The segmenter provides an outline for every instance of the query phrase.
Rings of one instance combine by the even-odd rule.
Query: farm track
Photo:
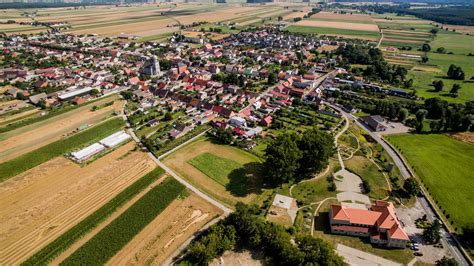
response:
[[[69,171],[73,170],[79,177],[68,179],[71,173],[62,173],[58,187],[62,190],[53,191],[49,189],[40,191],[52,195],[37,195],[29,191],[37,187],[48,187],[52,180],[42,177],[39,181],[28,184],[20,191],[16,191],[5,197],[0,198],[0,205],[2,209],[2,221],[4,221],[19,220],[19,226],[12,228],[8,233],[3,233],[0,242],[0,263],[6,265],[18,264],[52,241],[81,220],[107,202],[121,191],[153,168],[153,162],[147,159],[145,155],[137,153],[131,154],[119,161],[117,159],[133,147],[132,142],[121,148],[121,151],[116,151],[83,168],[69,167]],[[12,202],[21,194],[33,194],[29,197],[21,196],[19,206]],[[110,156],[117,162],[107,168],[107,164],[112,163],[105,157]],[[97,163],[103,167],[98,172],[94,163]],[[102,174],[106,175],[103,179],[97,177]],[[78,179],[79,184],[74,184],[74,179]],[[70,193],[75,195],[70,197],[64,196]],[[31,212],[21,212],[23,208]],[[68,183],[73,183],[69,188]],[[101,164],[100,160],[105,160]],[[5,216],[10,217],[5,220]],[[74,194],[75,190],[79,192]]]

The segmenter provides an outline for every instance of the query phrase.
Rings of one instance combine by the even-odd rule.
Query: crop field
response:
[[[155,168],[155,163],[144,153],[135,151],[135,144],[130,142],[86,166],[82,167],[63,157],[57,157],[1,183],[0,210],[0,261],[6,265],[18,264],[27,259],[85,219],[146,174]],[[59,250],[54,249],[53,253],[48,255],[56,255],[54,252],[60,252],[63,246],[58,245]],[[73,235],[69,241],[75,240]]]
[[[201,137],[197,141],[185,146],[167,157],[163,162],[174,171],[201,190],[224,203],[231,206],[237,203],[237,201],[242,201],[247,203],[252,202],[261,191],[262,181],[259,177],[259,172],[261,163],[259,158],[251,154],[237,148],[225,145],[214,144],[207,138]],[[232,161],[232,167],[225,165],[224,171],[229,174],[226,176],[220,172],[224,169],[220,169],[219,173],[212,171],[210,162],[215,161],[222,165],[229,161]],[[191,163],[197,164],[199,168],[194,167]]]
[[[459,202],[472,202],[474,198],[472,191],[474,191],[474,184],[472,181],[472,174],[474,171],[474,164],[471,162],[474,157],[474,145],[453,139],[445,135],[434,134],[416,135],[394,135],[386,138],[399,149],[412,167],[440,208],[448,214],[454,228],[460,229],[470,223],[474,218],[474,206],[471,204],[459,204]]]
[[[169,178],[153,188],[108,225],[61,263],[63,265],[91,265],[104,264],[125,246],[150,223],[161,213],[178,197],[186,192],[185,187],[173,178]]]
[[[224,186],[229,183],[229,175],[234,171],[242,167],[242,165],[230,159],[220,157],[215,155],[211,153],[206,152],[199,155],[188,161],[189,165],[190,164],[214,180]]]
[[[286,10],[281,6],[250,6],[215,4],[210,3],[206,4],[181,4],[139,5],[125,7],[107,6],[98,6],[75,10],[66,8],[48,9],[40,9],[37,13],[36,20],[41,21],[66,21],[71,28],[66,31],[78,34],[90,33],[106,36],[116,36],[122,34],[131,35],[141,37],[158,36],[162,36],[178,30],[177,24],[176,20],[183,24],[190,24],[194,22],[211,22],[230,21],[240,19],[247,21],[254,19],[259,19],[271,16],[285,15],[292,12]],[[7,26],[0,26],[0,30],[7,33],[20,32],[28,33],[33,31],[37,32],[45,29],[39,27],[23,26],[16,24],[9,25],[3,24]],[[29,18],[21,17],[21,10],[10,10],[7,18],[17,21],[29,21]],[[7,20],[6,15],[0,14],[0,20]]]
[[[156,168],[133,183],[96,211],[90,215],[56,239],[27,260],[24,264],[44,264],[49,262],[73,244],[107,218],[119,208],[136,196],[148,186],[149,186],[163,176],[164,170],[160,168]]]
[[[377,41],[379,37],[379,33],[374,31],[357,30],[345,29],[329,28],[314,26],[291,25],[286,28],[289,32],[293,32],[311,34],[325,35],[332,36],[337,36],[346,38],[361,39],[373,41]]]
[[[0,181],[10,178],[25,171],[41,164],[55,157],[60,156],[72,151],[77,148],[81,147],[99,140],[115,132],[124,127],[124,121],[118,117],[107,121],[89,129],[83,131],[72,136],[49,144],[38,149],[22,155],[6,162],[0,163]]]
[[[190,195],[184,198],[179,198],[175,200],[155,219],[147,226],[111,259],[107,263],[107,265],[116,265],[120,264],[135,265],[163,265],[166,259],[170,257],[174,251],[178,249],[182,244],[207,223],[222,213],[222,211],[202,198],[189,191]]]
[[[74,131],[80,126],[86,124],[96,124],[112,116],[113,112],[121,110],[124,103],[123,101],[116,101],[113,105],[94,111],[91,110],[91,105],[86,105],[43,121],[0,134],[0,163],[7,161],[42,147],[55,141],[58,141]],[[111,101],[111,98],[104,98],[94,104],[99,104]]]

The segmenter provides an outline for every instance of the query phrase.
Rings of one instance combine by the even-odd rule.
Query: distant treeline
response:
[[[369,5],[361,7],[361,9],[369,10],[379,14],[388,13],[394,13],[402,15],[411,15],[416,16],[423,19],[432,20],[436,22],[445,24],[462,25],[474,25],[474,5],[459,6],[435,8],[410,9],[410,5],[405,4],[405,5],[394,6],[382,5]]]

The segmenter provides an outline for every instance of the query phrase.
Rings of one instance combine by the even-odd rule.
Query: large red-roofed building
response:
[[[366,237],[370,238],[371,243],[383,245],[392,248],[405,248],[409,238],[408,236],[401,226],[396,215],[394,206],[391,202],[381,201],[376,201],[376,203],[367,210],[363,209],[351,208],[339,205],[332,205],[329,214],[331,230],[332,233]]]

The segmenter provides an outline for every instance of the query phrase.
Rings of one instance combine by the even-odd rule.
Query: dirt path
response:
[[[136,145],[131,142],[125,145],[84,167],[78,165],[62,157],[58,157],[25,172],[0,184],[0,264],[7,265],[17,264],[30,256],[53,240],[108,201],[139,178],[153,169],[156,165],[144,153],[131,151]]]
[[[96,111],[91,111],[90,109],[92,105],[85,106],[58,116],[45,123],[41,123],[40,125],[35,124],[28,126],[28,130],[21,128],[6,133],[10,136],[6,140],[0,141],[0,162],[4,162],[10,160],[28,152],[32,151],[53,142],[58,140],[77,129],[80,125],[87,124],[96,124],[112,114],[115,111],[121,110],[123,106],[123,102],[117,101],[112,106],[106,107]]]
[[[117,254],[106,264],[108,265],[160,265],[184,242],[203,226],[211,220],[223,213],[218,208],[193,193],[184,199],[179,199],[174,201],[153,221],[146,227],[135,237]]]

